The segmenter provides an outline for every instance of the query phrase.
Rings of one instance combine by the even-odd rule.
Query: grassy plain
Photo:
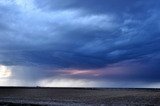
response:
[[[58,88],[52,88],[32,87],[0,87],[0,106],[160,106],[160,89],[128,89],[108,88]]]

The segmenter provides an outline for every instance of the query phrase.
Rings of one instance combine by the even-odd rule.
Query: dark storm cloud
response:
[[[134,0],[99,0],[101,1],[93,0],[80,1],[78,0],[67,0],[69,1],[57,0],[34,1],[30,0],[26,1],[17,0],[13,1],[7,0],[9,1],[2,0],[0,4],[0,63],[4,65],[13,66],[23,66],[40,68],[44,71],[39,71],[48,77],[50,73],[44,72],[50,70],[54,72],[54,76],[59,74],[53,70],[67,69],[92,70],[96,70],[108,67],[108,66],[113,65],[113,67],[118,67],[113,64],[123,65],[125,60],[129,63],[122,67],[127,67],[126,72],[127,73],[129,69],[130,75],[126,74],[110,76],[103,76],[102,79],[108,79],[129,80],[135,79],[139,81],[160,81],[158,77],[160,75],[159,64],[160,60],[159,56],[160,48],[160,23],[159,19],[160,15],[159,10],[159,6],[160,2],[158,0],[154,1]],[[131,59],[136,61],[130,63]],[[37,76],[42,77],[39,73]]]

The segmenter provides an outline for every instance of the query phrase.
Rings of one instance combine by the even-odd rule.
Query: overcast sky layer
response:
[[[160,6],[160,0],[0,0],[0,86],[40,86],[63,87],[144,87],[151,88],[149,87],[160,88]]]

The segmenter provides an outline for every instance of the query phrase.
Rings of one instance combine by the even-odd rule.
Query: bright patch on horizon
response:
[[[2,65],[0,65],[0,78],[6,78],[11,76],[12,74],[11,70],[7,67]]]
[[[85,79],[79,79],[65,78],[57,78],[53,79],[52,78],[48,79],[42,80],[38,82],[38,85],[44,87],[92,87],[97,86],[97,82]]]

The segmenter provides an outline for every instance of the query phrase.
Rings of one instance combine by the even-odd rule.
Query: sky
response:
[[[0,0],[0,86],[31,86],[54,87],[122,87],[145,88],[160,88],[160,6],[160,0]]]

